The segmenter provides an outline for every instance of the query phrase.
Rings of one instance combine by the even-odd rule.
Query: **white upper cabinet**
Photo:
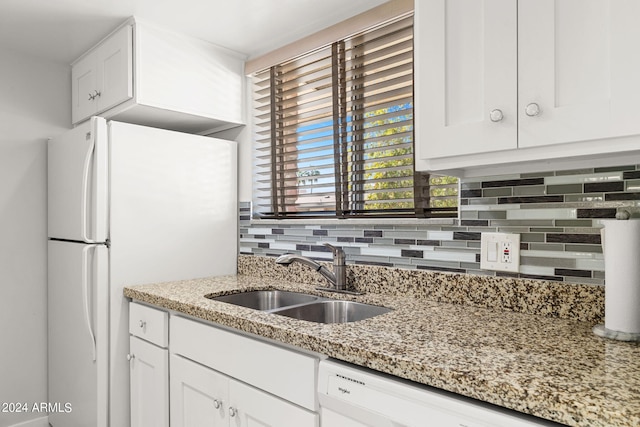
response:
[[[640,43],[640,2],[627,0],[427,0],[416,2],[415,28],[416,168],[423,170],[469,175],[615,164],[640,161],[640,103],[634,101],[640,97],[640,55],[635,54]]]
[[[132,18],[88,52],[72,64],[73,95],[72,116],[73,123],[77,124],[94,115],[125,122],[193,133],[204,133],[210,130],[221,130],[241,125],[243,120],[244,79],[243,75],[244,57],[236,53],[204,41],[156,27]]]
[[[418,146],[420,158],[437,158],[457,155],[516,148],[517,136],[516,104],[517,100],[517,51],[516,4],[514,0],[474,1],[416,0],[415,38],[416,42],[415,60],[416,64],[415,86],[418,142],[425,139],[429,142]]]
[[[97,72],[96,53],[93,52],[75,63],[72,69],[72,123],[77,123],[83,119],[89,117],[97,112],[97,105],[95,98],[98,92],[97,83]]]
[[[637,101],[640,91],[640,56],[637,52],[640,41],[640,3],[636,0],[518,0],[518,78],[519,111],[520,127],[518,147],[528,147],[640,134],[640,105]]]
[[[126,25],[118,30],[95,49],[91,51],[73,64],[72,71],[72,120],[74,124],[119,104],[133,97],[132,64],[132,25]]]

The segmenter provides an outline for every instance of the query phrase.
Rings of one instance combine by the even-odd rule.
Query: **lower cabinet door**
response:
[[[319,427],[319,418],[317,414],[285,401],[265,392],[230,378],[214,370],[182,357],[172,354],[170,358],[170,403],[171,427]]]
[[[235,427],[318,427],[319,423],[319,418],[317,414],[290,403],[238,381],[230,380],[229,384],[230,406],[229,410],[230,426]]]
[[[169,427],[169,413],[168,350],[156,346],[139,338],[130,336],[130,377],[131,399],[131,427]]]
[[[170,384],[171,400],[170,405],[171,427],[220,427],[229,425],[228,410],[228,389],[229,379],[213,370],[181,357],[172,354],[170,361],[171,368]]]

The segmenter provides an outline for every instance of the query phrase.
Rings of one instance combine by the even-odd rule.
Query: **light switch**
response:
[[[498,246],[497,242],[491,241],[487,243],[487,261],[492,262],[497,262],[498,260]]]
[[[508,233],[481,233],[481,244],[480,269],[499,271],[518,272],[520,263],[520,235]]]

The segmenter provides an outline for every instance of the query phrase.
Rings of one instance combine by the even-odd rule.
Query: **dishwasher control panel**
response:
[[[332,360],[320,361],[318,383],[321,414],[327,413],[327,418],[321,415],[321,419],[334,419],[339,415],[352,421],[348,425],[361,426],[393,426],[422,427],[426,426],[449,427],[513,427],[558,426],[559,424],[537,418],[430,387],[414,383],[364,368]],[[335,423],[327,424],[323,420],[320,427],[342,427]]]

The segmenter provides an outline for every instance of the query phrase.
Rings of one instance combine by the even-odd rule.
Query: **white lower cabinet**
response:
[[[229,392],[229,379],[221,374],[194,362],[175,355],[171,355],[170,362],[171,369],[170,388],[170,418],[172,427],[215,427],[228,426]]]
[[[168,338],[168,313],[142,304],[131,303],[129,313],[130,348],[128,356],[130,367],[130,381],[131,427],[169,427],[169,353],[167,348]]]
[[[231,407],[235,409],[235,417],[231,419],[230,426],[239,426],[300,427],[318,427],[319,418],[317,414],[303,409],[238,381],[231,380],[229,384],[230,402]]]
[[[317,427],[318,415],[306,410],[199,364],[179,356],[171,355],[171,399],[170,410],[172,427],[243,427],[247,426],[292,427]]]
[[[131,427],[169,427],[169,412],[168,351],[155,345],[136,337],[130,336],[130,376],[131,398]]]
[[[142,304],[130,303],[130,342],[131,426],[136,427],[282,427],[319,427],[319,407],[317,395],[317,376],[319,359],[316,355],[290,349],[210,324],[175,315]]]
[[[208,367],[233,379],[240,381],[314,413],[318,408],[317,385],[317,374],[319,359],[313,355],[293,350],[208,324],[173,315],[170,320],[170,352]]]

